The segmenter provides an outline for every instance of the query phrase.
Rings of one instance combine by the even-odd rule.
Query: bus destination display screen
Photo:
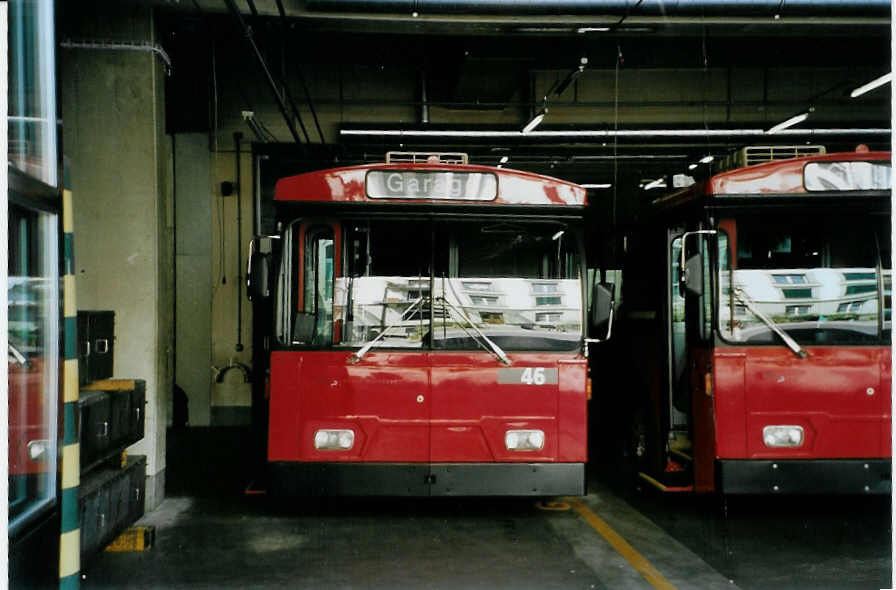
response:
[[[477,172],[429,171],[390,170],[371,170],[366,177],[366,190],[368,197],[376,199],[405,199],[483,201],[491,201],[497,197],[497,179],[494,174]]]
[[[888,190],[892,189],[891,172],[890,162],[849,161],[841,162],[809,162],[804,169],[804,181],[807,191],[840,191],[863,190]]]

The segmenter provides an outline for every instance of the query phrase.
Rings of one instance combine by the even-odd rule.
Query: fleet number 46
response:
[[[519,382],[529,385],[544,385],[546,382],[545,367],[529,367],[523,369]]]

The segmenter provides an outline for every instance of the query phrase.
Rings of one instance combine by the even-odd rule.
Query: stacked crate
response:
[[[82,562],[87,561],[143,515],[144,509],[146,458],[142,456],[127,456],[125,449],[144,438],[145,381],[112,379],[114,340],[114,312],[78,311],[80,398],[79,402],[80,424],[79,430],[81,481],[79,489],[79,507],[81,526],[80,541]]]

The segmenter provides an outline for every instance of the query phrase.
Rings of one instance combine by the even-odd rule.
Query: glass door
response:
[[[52,506],[55,501],[57,462],[57,422],[59,393],[59,320],[60,314],[58,244],[58,219],[56,214],[30,209],[10,201],[8,213],[8,276],[7,287],[8,311],[9,517],[10,534],[13,534],[33,518]]]

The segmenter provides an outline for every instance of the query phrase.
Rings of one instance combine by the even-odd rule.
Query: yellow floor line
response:
[[[676,590],[675,586],[667,580],[641,555],[623,538],[602,519],[579,500],[574,498],[565,498],[564,502],[569,503],[576,512],[593,528],[621,555],[657,590]]]

